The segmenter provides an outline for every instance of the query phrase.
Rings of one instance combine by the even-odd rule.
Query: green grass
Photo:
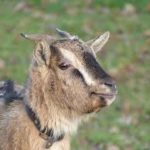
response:
[[[115,145],[121,150],[150,150],[150,99],[150,74],[150,39],[144,35],[144,33],[150,31],[150,13],[146,8],[150,4],[149,0],[98,0],[89,1],[65,0],[54,0],[48,3],[45,3],[39,0],[28,1],[31,5],[31,10],[26,12],[21,11],[19,12],[14,11],[15,6],[20,1],[14,0],[11,1],[5,0],[0,2],[0,60],[4,60],[5,66],[0,68],[0,80],[10,78],[14,80],[18,83],[24,83],[27,77],[28,70],[31,55],[34,44],[26,40],[22,39],[19,35],[21,32],[28,33],[46,33],[55,35],[54,29],[57,27],[80,36],[83,40],[88,40],[108,30],[111,32],[111,36],[110,40],[102,52],[98,57],[99,61],[106,70],[115,78],[118,85],[118,98],[110,107],[103,110],[97,114],[97,116],[87,123],[82,125],[77,135],[73,138],[72,143],[73,150],[77,149],[80,150],[107,150],[109,145]],[[132,15],[126,16],[122,15],[121,13],[126,3],[132,4],[136,9],[136,13]],[[107,10],[106,13],[102,11],[103,7]]]

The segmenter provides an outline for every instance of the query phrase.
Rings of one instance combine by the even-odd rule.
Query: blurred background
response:
[[[55,28],[59,28],[61,29],[77,35],[85,41],[94,38],[106,31],[111,31],[111,36],[109,41],[103,49],[102,53],[97,58],[105,70],[114,77],[118,85],[118,99],[109,107],[104,109],[94,118],[87,123],[81,126],[77,135],[73,137],[72,144],[73,150],[150,150],[150,1],[148,0],[67,0],[28,0],[24,1],[14,0],[0,0],[0,80],[9,79],[15,80],[16,83],[23,84],[26,80],[32,51],[34,47],[34,44],[20,37],[19,33],[47,33],[52,35],[56,35]]]

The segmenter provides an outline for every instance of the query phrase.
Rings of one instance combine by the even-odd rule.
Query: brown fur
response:
[[[0,150],[44,150],[45,148],[46,141],[39,136],[39,132],[29,117],[26,111],[25,106],[26,104],[30,106],[37,115],[39,119],[41,124],[41,128],[47,127],[53,129],[54,133],[54,136],[60,135],[62,132],[65,134],[64,138],[60,141],[54,143],[49,149],[52,150],[70,150],[70,135],[75,132],[77,128],[79,123],[90,113],[95,112],[106,105],[107,105],[106,100],[108,100],[103,97],[96,94],[99,93],[106,93],[106,88],[111,92],[111,88],[107,86],[103,86],[106,80],[113,80],[106,73],[104,77],[97,77],[96,72],[92,71],[92,69],[87,70],[88,74],[95,80],[96,85],[87,86],[82,79],[72,74],[75,69],[72,65],[69,69],[65,70],[61,70],[59,67],[62,61],[66,61],[60,49],[61,48],[67,49],[77,57],[83,66],[86,66],[85,61],[83,56],[83,52],[91,53],[90,47],[77,40],[72,40],[68,39],[62,40],[56,40],[44,39],[42,35],[42,39],[38,40],[36,48],[33,54],[32,64],[30,68],[29,77],[25,93],[24,101],[14,101],[7,105],[5,111],[2,113],[1,111],[0,122]],[[97,61],[94,61],[97,72],[101,72],[97,65]],[[91,55],[92,59],[91,60],[95,58]]]

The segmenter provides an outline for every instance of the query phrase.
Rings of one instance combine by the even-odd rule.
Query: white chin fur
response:
[[[112,99],[106,99],[106,105],[109,106],[110,105],[115,101],[116,97],[115,95]]]

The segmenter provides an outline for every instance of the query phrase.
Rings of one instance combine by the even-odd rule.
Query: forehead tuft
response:
[[[60,49],[61,48],[69,50],[74,52],[78,51],[76,52],[82,51],[86,50],[85,49],[84,43],[83,45],[79,40],[75,39],[77,40],[62,39],[64,40],[57,40],[54,44],[54,46],[58,47]]]

